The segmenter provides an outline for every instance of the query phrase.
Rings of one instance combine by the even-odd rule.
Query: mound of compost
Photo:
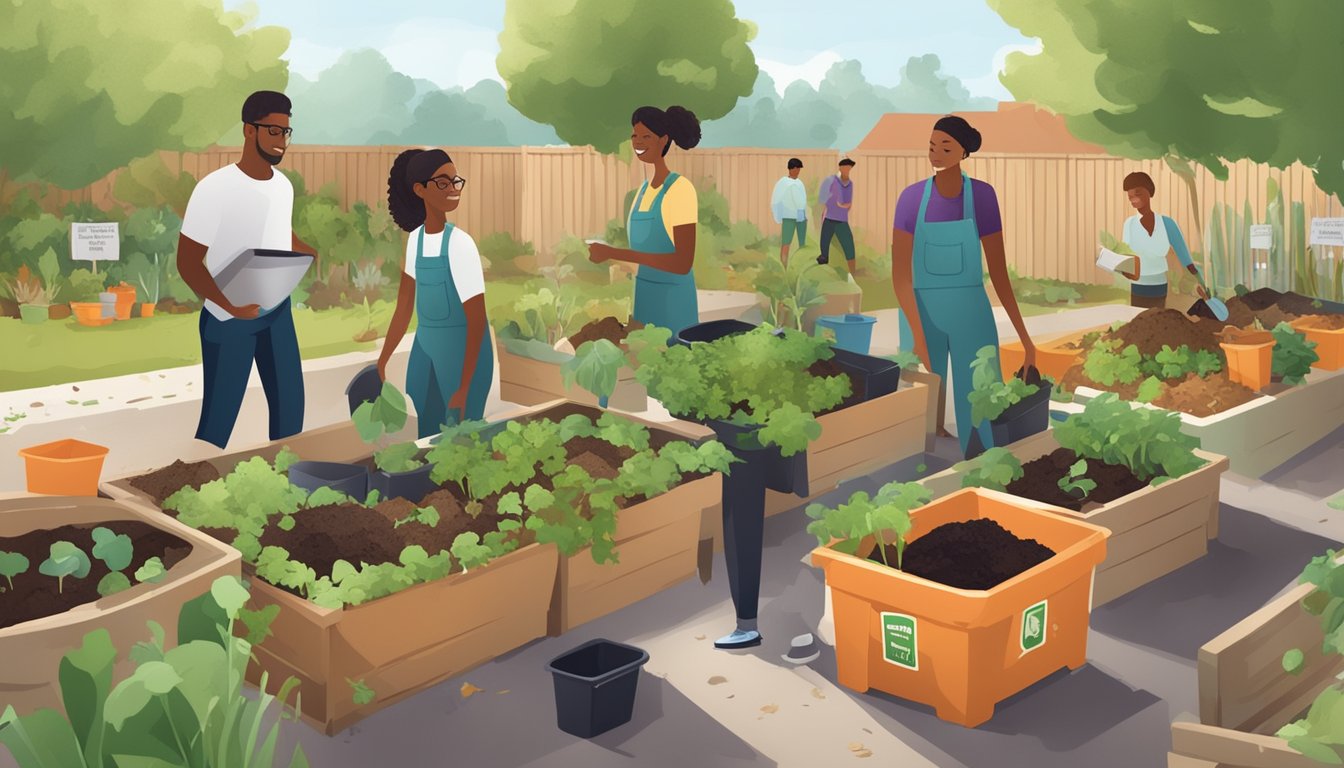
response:
[[[1055,552],[1033,539],[1021,540],[991,519],[978,519],[945,524],[907,544],[901,568],[906,573],[956,588],[974,590],[987,590],[1022,573],[1054,556]],[[898,562],[895,544],[888,544],[886,555],[890,564]],[[882,556],[876,547],[867,559],[881,563]]]

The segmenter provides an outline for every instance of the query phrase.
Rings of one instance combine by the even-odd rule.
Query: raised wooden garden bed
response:
[[[1172,725],[1172,746],[1168,761],[1169,768],[1313,768],[1321,764],[1291,749],[1285,741],[1273,735],[1278,729],[1302,715],[1321,690],[1336,682],[1336,676],[1344,670],[1344,656],[1323,653],[1321,619],[1306,612],[1300,603],[1315,589],[1312,584],[1290,585],[1288,591],[1200,648],[1198,656],[1200,723],[1177,722]],[[1282,662],[1284,652],[1296,648],[1305,653],[1302,669],[1296,676],[1285,673]]]
[[[16,497],[0,500],[0,537],[17,537],[31,532],[74,526],[85,530],[71,533],[70,540],[88,553],[94,543],[88,539],[94,526],[109,526],[118,534],[116,523],[130,524],[128,530],[149,528],[167,535],[181,546],[159,551],[137,551],[127,570],[134,572],[147,557],[160,557],[167,570],[158,583],[136,583],[128,589],[92,600],[59,613],[0,628],[0,701],[23,714],[45,707],[62,709],[57,674],[63,654],[78,647],[86,634],[99,628],[109,631],[114,647],[127,648],[148,638],[147,622],[155,621],[164,628],[168,645],[175,644],[180,606],[208,591],[217,577],[241,574],[239,553],[166,516],[134,505],[93,498]],[[23,579],[56,580],[38,573],[40,559],[31,556],[29,572],[13,577],[16,583]],[[135,668],[124,658],[117,669],[118,679]],[[97,586],[98,561],[83,582]],[[72,577],[66,577],[65,592],[70,592]],[[0,593],[0,611],[4,605],[4,595]]]
[[[534,405],[561,398],[567,398],[585,405],[597,406],[597,398],[576,384],[573,388],[565,388],[560,366],[569,356],[557,351],[553,360],[542,360],[511,352],[502,344],[498,351],[497,363],[500,377],[500,396],[502,400],[523,405]],[[616,389],[607,405],[617,410],[642,411],[646,407],[647,393],[635,379],[633,370],[625,366],[618,374]]]
[[[1030,499],[1017,497],[1023,506],[1078,519],[1110,530],[1106,560],[1097,568],[1093,600],[1095,606],[1104,604],[1204,556],[1207,552],[1207,542],[1218,534],[1219,479],[1230,463],[1225,457],[1198,450],[1195,454],[1208,463],[1188,474],[1155,487],[1147,486],[1118,500],[1079,512]],[[1024,464],[1050,454],[1061,447],[1049,430],[1006,447]],[[950,468],[920,481],[937,499],[961,490],[962,473]]]

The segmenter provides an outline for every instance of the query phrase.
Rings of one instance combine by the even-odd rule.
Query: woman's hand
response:
[[[1132,281],[1137,281],[1139,278],[1139,274],[1137,271],[1133,272],[1129,272],[1121,271],[1120,274]]]
[[[467,399],[468,392],[468,388],[464,386],[459,388],[451,397],[447,406],[449,410],[453,409],[464,410]]]
[[[610,260],[614,257],[616,249],[609,245],[604,243],[591,243],[589,246],[590,261],[594,263],[603,263]]]
[[[1033,342],[1028,338],[1023,338],[1022,341],[1024,349],[1024,368],[1034,368],[1036,360],[1036,349]]]

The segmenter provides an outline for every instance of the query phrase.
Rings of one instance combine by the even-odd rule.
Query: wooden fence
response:
[[[985,154],[976,155],[964,165],[967,172],[990,183],[998,192],[1009,262],[1022,275],[1082,282],[1105,282],[1108,278],[1094,267],[1098,234],[1104,229],[1118,235],[1125,219],[1133,212],[1120,185],[1126,174],[1141,169],[1153,177],[1158,189],[1154,207],[1178,221],[1194,251],[1202,248],[1187,184],[1161,161],[1140,162],[1098,155]],[[586,237],[601,233],[609,220],[622,217],[625,194],[643,181],[647,165],[574,147],[448,148],[461,175],[469,179],[456,223],[478,236],[503,231],[534,244],[543,256],[566,235]],[[805,166],[802,177],[810,188],[834,168],[841,155],[829,150],[727,149],[671,150],[669,164],[702,187],[711,183],[728,199],[731,218],[749,220],[767,234],[777,232],[768,202],[789,157],[800,157]],[[865,152],[849,154],[858,163],[852,174],[856,187],[851,219],[860,240],[874,249],[888,249],[894,208],[900,191],[930,174],[924,152]],[[334,183],[343,205],[386,201],[387,172],[401,147],[329,147],[295,145],[286,155],[283,167],[300,172],[310,192]],[[1287,202],[1303,201],[1307,217],[1338,215],[1339,205],[1316,187],[1310,170],[1299,165],[1280,171],[1245,161],[1232,165],[1228,181],[1220,182],[1204,169],[1197,169],[1199,216],[1205,227],[1213,204],[1230,203],[1239,211],[1247,200],[1258,219],[1265,214],[1267,177],[1277,179]],[[162,153],[168,168],[200,177],[237,159],[237,148],[219,148],[197,153]],[[116,204],[111,194],[115,173],[85,189],[59,193],[58,200]]]

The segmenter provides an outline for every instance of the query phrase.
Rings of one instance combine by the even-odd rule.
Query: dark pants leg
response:
[[[832,224],[832,230],[835,236],[838,240],[847,260],[852,262],[856,257],[856,252],[852,230],[848,222],[828,222]]]
[[[1166,294],[1156,295],[1144,295],[1131,290],[1131,306],[1138,308],[1164,308],[1166,305]]]
[[[832,239],[835,235],[837,222],[829,219],[823,219],[821,227],[820,239],[819,243],[820,253],[819,262],[824,263],[829,262],[829,249]]]
[[[204,380],[202,408],[196,438],[224,448],[227,444],[243,400],[255,353],[257,320],[218,320],[206,310],[202,308],[199,326],[201,339]]]
[[[764,457],[757,452],[745,452],[738,455],[747,461],[733,464],[729,476],[724,478],[723,508],[724,551],[731,595],[736,611],[739,629],[754,630],[758,612],[763,546],[765,467]]]
[[[264,317],[269,323],[257,334],[255,356],[258,372],[269,407],[269,436],[272,441],[300,433],[303,428],[305,396],[300,353],[290,306],[288,300]]]

